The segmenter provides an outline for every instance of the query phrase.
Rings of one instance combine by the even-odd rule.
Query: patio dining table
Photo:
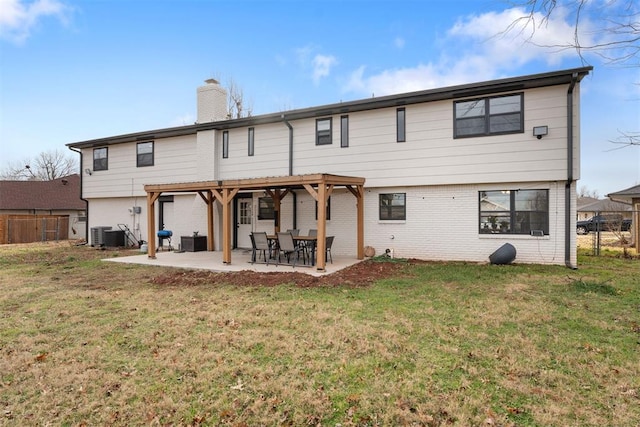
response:
[[[317,236],[299,235],[295,236],[292,236],[295,244],[298,245],[304,244],[305,246],[311,250],[310,258],[311,262],[311,266],[315,266],[315,252],[317,244]],[[268,242],[273,248],[277,248],[277,244],[278,240],[277,235],[267,235]]]

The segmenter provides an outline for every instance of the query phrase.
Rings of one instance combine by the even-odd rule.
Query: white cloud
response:
[[[18,44],[22,43],[30,36],[33,29],[40,21],[43,17],[52,16],[57,17],[61,22],[65,23],[67,18],[67,14],[70,9],[62,3],[56,0],[37,0],[30,3],[22,0],[0,0],[0,38]]]
[[[568,57],[575,57],[576,53],[572,49],[562,50],[556,46],[569,44],[573,39],[573,26],[564,10],[557,8],[551,18],[545,22],[540,15],[535,15],[533,21],[517,21],[526,16],[525,10],[518,8],[513,8],[502,11],[468,16],[458,21],[448,32],[444,43],[445,49],[440,57],[425,64],[420,64],[413,67],[385,70],[374,75],[366,76],[364,65],[353,71],[344,89],[345,92],[361,93],[368,96],[373,93],[378,96],[493,79],[506,75],[524,65],[539,62],[554,66]],[[582,38],[588,41],[591,24],[587,19],[582,22]],[[527,25],[513,26],[514,21]]]
[[[318,84],[320,79],[327,77],[330,73],[331,67],[337,64],[337,60],[334,56],[317,54],[312,61],[313,69],[313,73],[312,77],[315,84]]]
[[[404,38],[400,37],[396,37],[394,40],[394,44],[396,48],[401,49],[403,49],[405,45],[405,41]]]

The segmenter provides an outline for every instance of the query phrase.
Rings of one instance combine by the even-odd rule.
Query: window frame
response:
[[[316,119],[316,145],[332,145],[332,117],[327,118],[320,118]],[[328,123],[329,129],[319,129],[320,124],[324,123]]]
[[[327,200],[326,213],[325,220],[330,220],[331,218],[331,195]],[[318,203],[319,202],[315,201],[315,218],[316,222],[318,218]]]
[[[93,171],[101,171],[108,170],[108,147],[99,147],[93,149]],[[96,157],[96,154],[102,152],[104,149],[104,157]]]
[[[340,138],[341,148],[345,148],[349,147],[349,116],[347,115],[342,115],[340,118],[340,132],[341,130]]]
[[[396,142],[400,143],[402,142],[406,142],[406,108],[402,107],[396,109]]]
[[[222,157],[225,159],[229,157],[229,130],[224,130],[222,136]]]
[[[258,197],[258,220],[275,220],[275,207],[273,199],[270,196]]]
[[[544,236],[550,235],[550,201],[548,189],[520,189],[506,190],[482,190],[478,192],[478,234],[483,235],[531,235],[533,230],[541,230]],[[542,209],[534,209],[518,208],[524,203],[531,202],[530,198],[522,197],[534,192],[544,196],[541,201],[543,205]],[[506,202],[508,194],[508,206],[503,206],[503,210],[496,210],[482,209],[483,202],[495,203],[501,199]],[[498,196],[492,199],[489,193],[494,193]]]
[[[407,200],[406,193],[379,193],[379,221],[406,221],[407,205]],[[394,211],[393,207],[401,207],[401,209],[395,209],[400,211],[401,213],[400,217],[394,217]],[[395,196],[402,196],[402,205],[393,204],[397,197]],[[383,204],[383,199],[392,202],[389,204]],[[397,216],[396,212],[395,216]]]
[[[255,142],[255,128],[253,127],[249,127],[248,130],[248,156],[254,156]]]
[[[136,143],[136,167],[143,167],[154,166],[154,154],[155,146],[154,141],[145,141]],[[151,149],[150,153],[141,153],[140,150],[141,146],[146,145],[150,143]],[[150,161],[148,160],[144,161],[144,159],[150,154]]]
[[[454,139],[484,136],[503,135],[509,134],[524,133],[524,92],[511,93],[470,99],[465,99],[454,101],[453,106],[453,123]],[[516,112],[512,111],[508,112],[503,112],[491,114],[491,101],[494,100],[508,97],[519,97],[519,110]],[[492,118],[504,117],[519,114],[519,124],[518,129],[491,131],[492,122]],[[481,115],[466,117],[458,117],[458,106],[466,103],[481,102],[483,110]],[[483,126],[483,130],[480,132],[467,133],[461,134],[459,126],[460,123],[472,121],[470,120],[482,120]]]

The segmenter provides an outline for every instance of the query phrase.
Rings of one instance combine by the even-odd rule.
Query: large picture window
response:
[[[484,234],[532,234],[532,230],[541,231],[545,235],[549,235],[549,197],[548,190],[504,190],[500,191],[479,191],[479,233]]]
[[[523,94],[519,94],[460,101],[454,103],[454,138],[477,136],[482,136],[524,132]]]
[[[95,148],[93,151],[93,170],[95,171],[108,170],[108,147],[103,147],[101,148]]]
[[[316,119],[316,145],[327,145],[332,144],[332,118],[326,118],[322,119]]]
[[[137,144],[137,167],[152,166],[154,165],[154,142],[141,142]]]
[[[406,193],[391,193],[387,194],[379,194],[379,220],[406,220]]]

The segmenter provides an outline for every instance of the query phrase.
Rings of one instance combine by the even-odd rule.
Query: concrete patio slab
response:
[[[232,264],[223,264],[222,259],[222,251],[179,252],[175,251],[157,252],[156,259],[150,259],[147,254],[110,258],[104,259],[104,261],[180,268],[206,270],[220,272],[247,271],[266,272],[289,272],[293,271],[318,276],[329,274],[360,262],[357,258],[341,257],[333,257],[333,263],[327,262],[325,271],[318,271],[315,267],[299,264],[294,267],[287,264],[281,264],[277,266],[273,263],[267,265],[263,262],[251,264],[251,250],[240,249],[232,251]]]

